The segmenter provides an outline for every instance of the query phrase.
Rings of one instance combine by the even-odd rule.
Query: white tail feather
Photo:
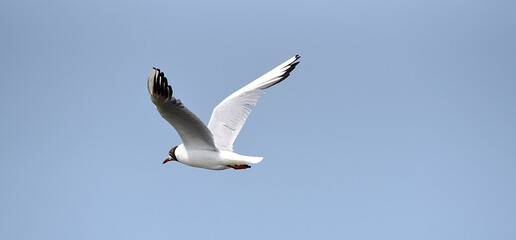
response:
[[[260,162],[263,158],[264,157],[247,156],[241,155],[234,152],[226,151],[221,151],[221,156],[228,165],[237,165],[252,164],[256,164]]]

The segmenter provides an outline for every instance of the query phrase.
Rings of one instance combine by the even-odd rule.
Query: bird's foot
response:
[[[236,170],[243,169],[251,168],[251,166],[247,165],[236,165],[230,166],[232,165],[227,165],[227,166],[232,168]]]

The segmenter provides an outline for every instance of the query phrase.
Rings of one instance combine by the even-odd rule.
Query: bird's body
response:
[[[232,94],[222,101],[214,110],[207,126],[194,114],[183,105],[180,100],[172,96],[172,89],[163,73],[159,69],[153,68],[148,78],[148,89],[152,100],[161,116],[167,120],[177,131],[183,143],[169,150],[169,156],[163,163],[173,160],[190,166],[214,170],[221,170],[229,168],[240,169],[250,168],[249,164],[259,163],[263,158],[241,155],[233,152],[233,143],[251,111],[247,106],[255,106],[259,98],[263,94],[262,90],[270,87],[286,79],[298,63],[299,56],[297,55]]]
[[[177,161],[190,166],[214,170],[222,170],[227,169],[231,167],[238,168],[246,168],[245,165],[259,163],[262,159],[262,157],[257,157],[245,156],[238,154],[234,152],[224,151],[200,150],[193,150],[187,151],[183,143],[176,148],[175,153]]]

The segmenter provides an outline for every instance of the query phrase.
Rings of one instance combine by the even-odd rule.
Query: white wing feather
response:
[[[238,135],[251,111],[252,110],[246,106],[255,106],[259,98],[265,93],[259,90],[266,89],[282,81],[288,77],[291,72],[299,62],[296,62],[300,57],[296,55],[244,87],[230,95],[219,104],[217,105],[213,111],[208,127],[213,135],[215,146],[220,150],[233,151],[233,143]]]
[[[151,99],[161,116],[171,124],[178,133],[186,149],[207,150],[217,151],[214,142],[212,133],[200,119],[183,105],[180,100],[173,97],[172,95],[173,91],[170,85],[168,85],[167,79],[159,69],[153,68],[150,73],[148,80],[148,88]]]

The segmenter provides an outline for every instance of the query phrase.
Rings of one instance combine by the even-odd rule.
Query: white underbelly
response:
[[[189,166],[203,168],[215,170],[220,170],[227,169],[228,167],[218,151],[195,150],[193,151],[186,151],[178,156],[178,161]]]

